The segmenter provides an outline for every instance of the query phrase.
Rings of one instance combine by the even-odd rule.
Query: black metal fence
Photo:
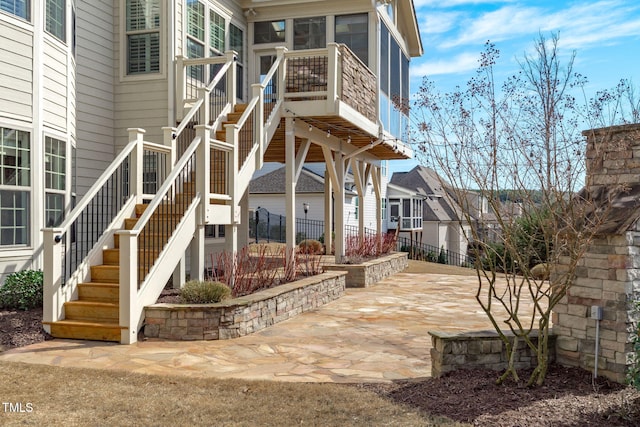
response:
[[[250,213],[249,226],[249,235],[251,240],[257,243],[264,242],[286,242],[286,217],[278,214],[274,214],[263,208],[260,208]],[[297,244],[306,239],[323,240],[324,236],[324,221],[318,220],[300,218],[296,218],[296,242]]]
[[[408,253],[409,259],[426,261],[450,265],[473,268],[473,261],[466,255],[462,254],[434,246],[420,243],[405,237],[398,237],[397,242],[397,246],[399,251]]]

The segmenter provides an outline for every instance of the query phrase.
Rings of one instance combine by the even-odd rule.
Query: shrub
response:
[[[317,240],[308,239],[301,241],[298,247],[299,253],[312,255],[319,254],[323,254],[323,246],[321,242]]]
[[[43,302],[43,275],[42,271],[34,270],[26,270],[10,274],[7,278],[4,284],[0,289],[0,307],[24,310],[32,308],[41,307]]]
[[[204,304],[220,302],[231,295],[231,289],[226,285],[224,283],[211,281],[199,281],[196,280],[185,283],[185,284],[181,291],[181,298],[184,303],[197,304]]]

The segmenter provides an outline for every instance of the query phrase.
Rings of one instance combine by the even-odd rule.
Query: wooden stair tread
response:
[[[60,324],[61,325],[72,325],[94,327],[103,327],[123,329],[128,329],[127,327],[121,326],[117,323],[111,323],[96,321],[79,320],[67,319],[51,322],[42,322],[43,324],[50,325]]]

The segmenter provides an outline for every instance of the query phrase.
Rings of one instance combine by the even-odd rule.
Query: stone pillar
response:
[[[556,359],[561,364],[581,367],[591,371],[595,369],[596,321],[591,315],[591,306],[603,307],[603,315],[599,327],[599,339],[598,376],[603,376],[624,383],[628,357],[632,350],[630,339],[635,319],[631,302],[640,298],[640,208],[635,206],[640,194],[640,124],[635,124],[590,130],[582,133],[587,139],[587,187],[591,193],[600,195],[607,218],[598,237],[579,261],[574,282],[561,302],[555,307],[553,315],[553,331],[557,336]]]

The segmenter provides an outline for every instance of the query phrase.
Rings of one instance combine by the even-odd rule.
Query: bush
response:
[[[184,303],[197,304],[206,304],[219,302],[227,298],[231,295],[231,289],[224,283],[212,281],[200,281],[195,280],[185,283],[185,284],[181,291],[181,298]]]
[[[25,310],[32,308],[41,307],[43,303],[43,275],[42,271],[32,270],[25,270],[10,274],[7,278],[4,284],[0,289],[0,307],[5,308]]]
[[[315,255],[316,254],[323,254],[323,246],[321,242],[317,240],[310,239],[306,239],[299,243],[298,248],[299,253]]]

